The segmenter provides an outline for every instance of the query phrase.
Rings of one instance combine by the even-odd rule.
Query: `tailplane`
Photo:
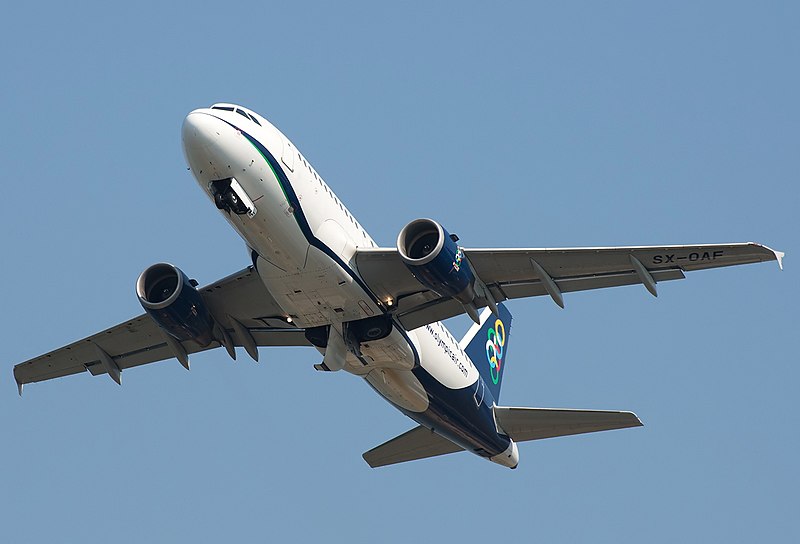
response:
[[[519,442],[586,433],[642,426],[641,422],[634,413],[622,411],[584,410],[568,409],[502,407],[497,405],[493,409],[497,425],[514,441]]]
[[[464,350],[478,370],[484,382],[492,394],[496,402],[499,402],[499,397],[503,372],[507,358],[512,316],[503,304],[497,304],[499,316],[495,316],[489,308],[485,308],[480,315],[480,322],[472,326],[460,342],[460,347]]]
[[[435,433],[431,430],[422,426],[419,426],[382,444],[363,454],[363,457],[372,468],[442,455],[462,451],[462,447]]]

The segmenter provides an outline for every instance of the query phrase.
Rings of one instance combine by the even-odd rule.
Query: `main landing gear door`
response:
[[[246,215],[252,219],[256,214],[257,210],[253,202],[235,178],[228,178],[214,181],[209,183],[209,189],[214,197],[215,205],[220,209],[238,215]]]
[[[296,153],[292,144],[288,140],[284,138],[284,142],[282,155],[281,159],[288,169],[293,172],[294,170],[294,165],[295,157]]]

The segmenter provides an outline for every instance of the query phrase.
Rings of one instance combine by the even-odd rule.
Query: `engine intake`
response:
[[[436,221],[422,218],[408,223],[400,232],[397,242],[398,251],[403,261],[418,281],[441,296],[454,298],[463,304],[471,304],[475,298],[474,282],[475,277],[462,249],[456,243],[457,238],[451,235]]]
[[[158,263],[147,268],[139,277],[136,284],[136,289],[139,300],[144,309],[161,328],[180,341],[193,340],[202,346],[206,346],[214,340],[214,321],[201,295],[196,289],[195,284],[176,266],[166,263]]]

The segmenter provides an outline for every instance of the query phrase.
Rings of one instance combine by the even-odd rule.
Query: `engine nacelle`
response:
[[[430,219],[417,219],[406,225],[398,235],[397,248],[403,261],[418,281],[441,296],[454,298],[463,304],[471,304],[475,298],[475,277],[462,249],[457,244],[453,237],[438,223]]]
[[[202,297],[191,280],[178,268],[168,263],[157,263],[144,270],[137,280],[136,289],[139,300],[145,310],[161,328],[179,341],[193,340],[202,346],[206,346],[214,340],[214,321]]]

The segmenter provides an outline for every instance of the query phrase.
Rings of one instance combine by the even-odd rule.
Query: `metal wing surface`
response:
[[[361,455],[372,468],[432,457],[462,451],[462,447],[435,433],[431,430],[421,425],[370,450]]]
[[[684,278],[684,272],[705,269],[777,260],[782,267],[782,253],[753,242],[729,244],[569,248],[493,249],[463,249],[475,274],[487,286],[496,301],[550,294],[556,303],[563,306],[563,293],[643,283],[654,295],[657,282]],[[411,329],[464,313],[463,307],[456,300],[441,297],[418,282],[405,265],[396,248],[359,249],[354,258],[358,271],[373,291],[384,300],[391,299],[396,306],[396,313],[405,327]],[[480,299],[478,306],[486,304]]]
[[[14,375],[21,392],[22,384],[42,381],[87,371],[94,375],[108,373],[103,361],[103,353],[108,355],[117,367],[122,370],[175,357],[175,351],[169,344],[165,334],[147,314],[142,314],[91,336],[14,366]],[[249,267],[199,290],[212,315],[227,331],[233,343],[238,346],[246,345],[237,332],[231,317],[243,325],[258,346],[311,346],[304,335],[304,330],[291,326],[281,318],[282,311],[266,289],[252,267]],[[188,355],[221,346],[217,341],[203,347],[192,341],[180,343]]]
[[[515,442],[520,442],[594,432],[642,426],[641,422],[633,412],[615,411],[539,408],[517,407],[506,407],[494,406],[493,411],[498,424]]]

